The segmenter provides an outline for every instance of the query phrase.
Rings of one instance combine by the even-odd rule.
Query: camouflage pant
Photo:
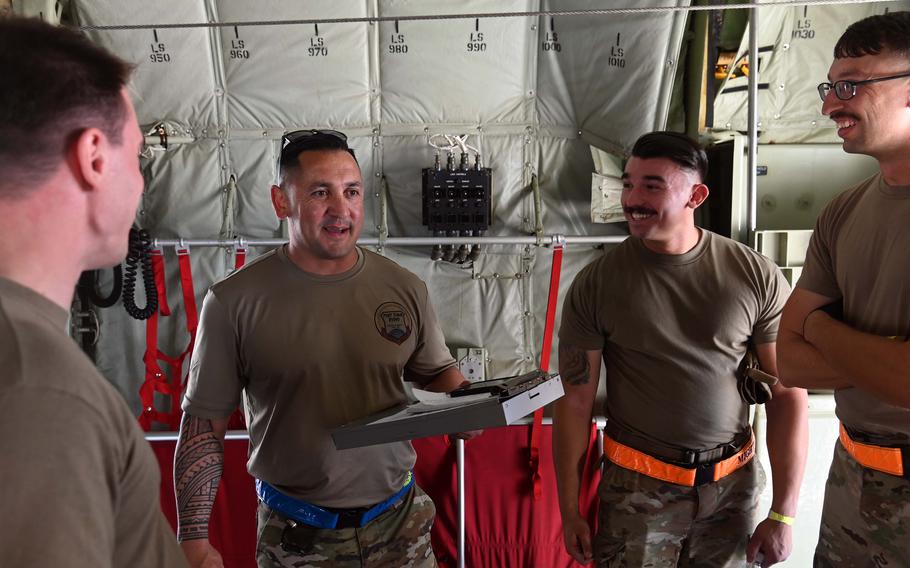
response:
[[[256,557],[259,568],[404,568],[433,568],[437,566],[430,544],[430,531],[435,515],[435,507],[431,499],[415,484],[403,499],[364,527],[333,530],[315,528],[300,524],[286,531],[287,517],[260,502],[257,509],[258,531]],[[282,549],[282,537],[290,546]]]
[[[827,482],[818,544],[815,553],[814,566],[818,568],[849,567],[863,568],[894,567],[910,567],[910,481],[894,476],[862,467],[837,443]]]
[[[668,483],[627,470],[607,461],[598,492],[600,499],[599,526],[594,545],[594,557],[598,568],[729,567],[740,568],[745,565],[745,548],[751,533],[755,527],[755,511],[765,480],[761,466],[755,459],[734,473],[716,482],[693,488]]]

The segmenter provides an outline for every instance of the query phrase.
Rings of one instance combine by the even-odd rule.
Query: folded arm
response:
[[[777,354],[780,380],[785,386],[792,387],[831,389],[841,389],[853,386],[843,373],[831,366],[817,347],[809,343],[804,336],[805,324],[808,316],[822,306],[831,303],[834,299],[797,287],[792,292],[783,310],[777,342]]]
[[[806,318],[804,336],[806,341],[821,354],[828,365],[850,379],[852,384],[870,392],[885,402],[910,409],[910,343],[858,331],[820,311],[814,311]]]

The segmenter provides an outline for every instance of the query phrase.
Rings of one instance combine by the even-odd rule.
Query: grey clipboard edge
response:
[[[335,429],[330,432],[337,450],[341,450],[472,430],[485,429],[509,425],[564,395],[562,383],[558,374],[552,374],[550,379],[534,388],[503,400],[499,398],[491,398],[447,409],[374,424],[376,421],[404,411],[404,407],[398,407],[356,421]]]

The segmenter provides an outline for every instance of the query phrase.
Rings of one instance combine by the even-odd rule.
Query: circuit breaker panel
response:
[[[484,168],[457,169],[427,168],[422,170],[423,222],[431,231],[457,231],[463,234],[469,231],[476,234],[489,228],[491,217],[491,191],[492,169]],[[462,160],[463,166],[467,160]]]
[[[422,222],[436,237],[466,237],[483,236],[491,224],[492,211],[491,202],[492,168],[484,167],[478,154],[473,165],[469,165],[467,152],[462,153],[459,167],[455,168],[455,155],[450,152],[444,169],[437,158],[434,167],[422,169]],[[457,251],[451,246],[434,246],[433,259],[440,260],[462,262],[475,259],[480,250],[479,246],[469,247],[463,244]]]

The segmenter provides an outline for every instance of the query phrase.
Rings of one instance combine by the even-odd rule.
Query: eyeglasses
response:
[[[826,82],[819,84],[817,88],[820,98],[824,101],[829,93],[833,90],[838,99],[843,100],[849,100],[856,95],[856,89],[858,85],[877,82],[885,81],[899,78],[910,77],[910,72],[900,74],[891,76],[856,81],[851,81],[843,80],[832,83]]]
[[[280,158],[280,164],[284,163],[288,160],[296,160],[298,154],[310,146],[320,147],[320,143],[335,141],[337,147],[337,142],[341,141],[341,149],[350,151],[347,145],[347,137],[344,133],[334,130],[330,130],[309,129],[307,130],[299,130],[285,133],[282,137],[282,148]]]

